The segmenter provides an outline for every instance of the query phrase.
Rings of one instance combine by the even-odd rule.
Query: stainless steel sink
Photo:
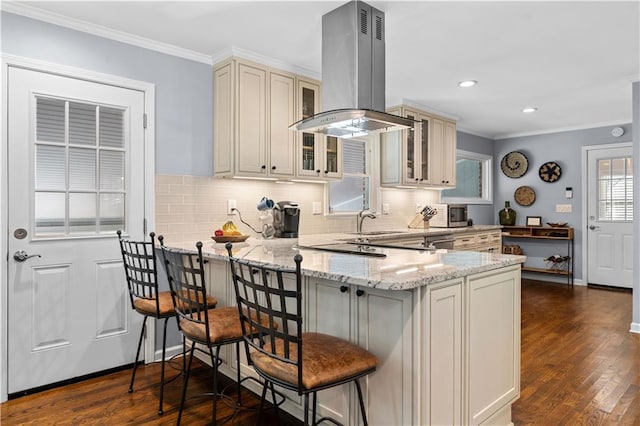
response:
[[[309,249],[333,252],[336,253],[350,254],[374,257],[386,257],[387,255],[383,252],[382,248],[370,246],[366,244],[334,243],[336,244],[313,245],[307,246],[298,245],[298,248],[305,249]]]

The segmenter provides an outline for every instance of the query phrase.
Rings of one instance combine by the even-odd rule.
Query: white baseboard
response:
[[[633,323],[632,321],[630,328],[630,332],[635,333],[636,333],[640,334],[640,323]]]
[[[180,344],[175,346],[166,348],[165,359],[168,360],[173,356],[182,353],[182,344]],[[162,349],[159,349],[155,351],[154,356],[154,361],[161,361],[162,359]]]

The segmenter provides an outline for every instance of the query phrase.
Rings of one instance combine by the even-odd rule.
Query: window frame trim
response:
[[[443,191],[440,191],[439,200],[442,203],[460,203],[465,204],[488,205],[493,204],[493,157],[494,156],[475,152],[458,149],[456,151],[456,163],[459,157],[461,157],[482,162],[486,173],[483,173],[482,180],[483,188],[487,188],[482,197],[449,197],[443,196]],[[456,181],[458,182],[457,176]]]

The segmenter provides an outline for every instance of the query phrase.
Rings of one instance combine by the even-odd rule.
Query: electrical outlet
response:
[[[572,211],[572,205],[570,204],[556,204],[556,212],[559,213],[571,213]]]
[[[382,206],[382,214],[386,215],[390,214],[389,207],[389,203],[383,203]]]
[[[229,215],[233,215],[237,214],[233,211],[231,210],[236,208],[236,200],[229,199],[231,200],[227,200],[227,214]]]
[[[321,202],[313,202],[312,205],[312,214],[317,215],[322,214],[322,211]]]

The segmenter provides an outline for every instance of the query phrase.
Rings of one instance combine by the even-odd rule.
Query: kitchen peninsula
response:
[[[299,247],[355,240],[352,234],[303,235],[300,239],[250,240],[233,245],[233,254],[238,257],[276,265],[293,266],[293,256],[299,252],[303,257],[305,328],[345,338],[366,348],[379,357],[380,363],[376,372],[363,381],[366,407],[371,425],[440,424],[511,424],[511,405],[520,395],[520,265],[526,257],[476,252],[441,250],[424,251],[377,247],[378,256],[327,252]],[[234,293],[224,244],[204,241],[203,253],[209,260],[207,264],[208,290],[224,305],[234,305]],[[320,392],[318,396],[319,415],[329,415],[344,424],[360,424],[355,390],[347,385]],[[284,392],[288,398],[282,408],[298,417],[302,417],[302,399],[297,394]],[[230,348],[223,348],[224,363],[219,370],[235,378],[235,352]],[[241,362],[242,375],[255,375],[252,368],[245,362]],[[194,250],[196,243],[170,244],[188,250]]]

